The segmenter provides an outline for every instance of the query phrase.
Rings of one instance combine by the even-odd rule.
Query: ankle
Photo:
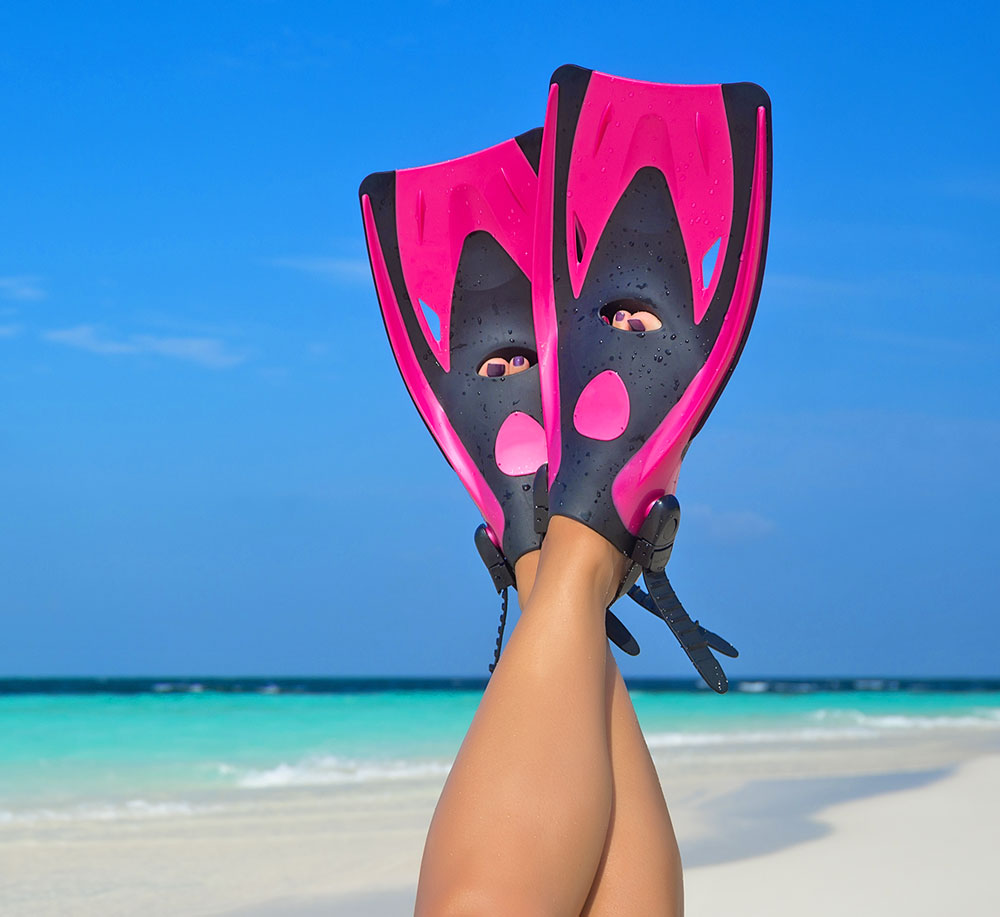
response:
[[[516,561],[514,568],[515,578],[518,600],[521,605],[526,603],[534,587],[540,555],[540,550],[534,550],[525,554]]]
[[[602,536],[582,523],[568,517],[558,515],[551,518],[543,546],[542,555],[544,566],[554,566],[560,570],[562,581],[576,585],[599,597],[605,607],[613,600],[627,569],[628,561],[613,545]]]

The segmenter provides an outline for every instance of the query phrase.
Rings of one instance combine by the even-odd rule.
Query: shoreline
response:
[[[709,804],[715,811],[705,814],[719,830],[731,831],[734,823],[740,825],[733,836],[713,833],[699,842],[682,842],[687,911],[694,915],[721,913],[783,917],[848,913],[929,917],[951,912],[986,913],[1000,908],[1000,893],[993,886],[987,864],[1000,842],[1000,830],[986,825],[977,814],[975,798],[993,794],[993,806],[1000,783],[1000,753],[985,753],[952,768],[929,771],[905,771],[855,776],[780,779],[750,782]],[[210,917],[385,917],[413,913],[414,884],[347,896],[278,899],[215,913]],[[921,881],[909,872],[919,862],[930,869]],[[932,826],[943,835],[936,838],[928,829]]]
[[[439,776],[380,785],[266,791],[246,797],[240,805],[196,815],[115,821],[0,826],[0,875],[17,878],[0,890],[0,910],[10,917],[185,914],[206,917],[348,917],[388,917],[411,912],[425,832],[444,777]],[[914,813],[935,811],[948,799],[932,849],[945,870],[958,874],[972,896],[990,894],[987,869],[972,875],[983,828],[956,801],[973,795],[977,813],[1000,804],[1000,736],[956,729],[950,733],[767,748],[713,749],[709,755],[654,747],[653,752],[680,840],[691,914],[748,913],[746,903],[774,893],[775,882],[792,882],[781,894],[793,901],[795,889],[826,888],[832,874],[849,875],[865,866],[852,860],[854,846],[877,843],[905,858],[916,838],[897,827]],[[904,879],[882,869],[883,895],[899,889]],[[951,912],[943,897],[937,897],[937,913]],[[820,913],[798,899],[799,913]],[[770,903],[761,913],[785,915]],[[879,915],[919,912],[881,909]],[[955,890],[941,885],[950,903]]]

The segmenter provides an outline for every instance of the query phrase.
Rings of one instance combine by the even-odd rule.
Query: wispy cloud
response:
[[[704,504],[694,504],[685,508],[685,513],[691,522],[713,540],[724,542],[739,542],[752,541],[771,535],[776,529],[776,523],[771,519],[751,510],[718,510]]]
[[[23,275],[0,276],[0,296],[9,299],[24,301],[40,300],[45,298],[46,294],[39,279],[33,276]]]
[[[199,337],[185,337],[139,334],[116,338],[104,334],[95,326],[87,324],[45,332],[42,336],[45,340],[106,356],[131,355],[155,355],[176,359],[214,369],[222,369],[234,367],[247,359],[246,355],[231,351],[225,342],[215,338]]]
[[[335,280],[354,282],[369,282],[371,274],[367,259],[355,258],[313,256],[292,256],[273,259],[270,262],[273,266],[290,269]]]
[[[10,338],[19,334],[22,329],[21,325],[10,324],[5,325],[0,325],[0,338]]]

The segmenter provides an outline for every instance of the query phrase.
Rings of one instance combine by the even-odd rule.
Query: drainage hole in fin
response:
[[[703,289],[708,289],[715,271],[716,264],[721,244],[721,238],[719,236],[705,254],[702,261],[702,281]]]
[[[441,337],[441,322],[438,313],[421,299],[418,301],[422,311],[425,320],[432,336],[436,342],[440,343]]]
[[[574,223],[574,232],[576,248],[576,259],[578,264],[582,263],[586,246],[586,235],[584,231],[578,215],[575,212],[573,217]]]
[[[494,350],[479,366],[477,371],[480,376],[495,378],[516,374],[532,367],[537,363],[537,354],[533,351],[514,346]]]
[[[610,325],[618,330],[636,332],[653,331],[661,328],[662,324],[660,320],[653,311],[649,303],[635,299],[619,299],[606,304],[600,311],[601,320],[606,324]]]

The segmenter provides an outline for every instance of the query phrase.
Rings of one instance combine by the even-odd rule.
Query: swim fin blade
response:
[[[630,557],[652,506],[675,493],[681,463],[688,446],[714,406],[738,360],[754,317],[763,273],[769,220],[771,160],[770,102],[764,90],[750,83],[686,86],[641,82],[565,65],[552,76],[541,148],[532,273],[532,290],[547,445],[549,512],[583,521]],[[660,327],[621,331],[607,322],[618,311],[653,313]]]
[[[476,532],[475,544],[499,593],[514,585],[514,565],[522,555],[541,546],[541,535],[535,531],[532,485],[537,468],[546,460],[530,289],[530,274],[541,128],[482,151],[436,165],[370,174],[361,184],[359,194],[371,268],[387,334],[403,380],[421,416],[449,464],[456,471],[486,521]],[[531,367],[517,374],[495,377],[480,375],[478,370],[489,357],[515,352],[528,355]],[[638,653],[638,644],[614,615],[608,617],[609,636],[626,652]],[[498,645],[506,615],[505,594]]]
[[[537,467],[546,460],[530,293],[530,274],[540,130],[535,129],[491,148],[440,164],[368,175],[359,191],[370,262],[386,330],[402,378],[425,424],[481,512],[494,541],[512,568],[521,555],[541,545],[533,529],[531,484]],[[532,367],[515,375],[491,377],[478,374],[487,359],[508,350],[530,355]]]

